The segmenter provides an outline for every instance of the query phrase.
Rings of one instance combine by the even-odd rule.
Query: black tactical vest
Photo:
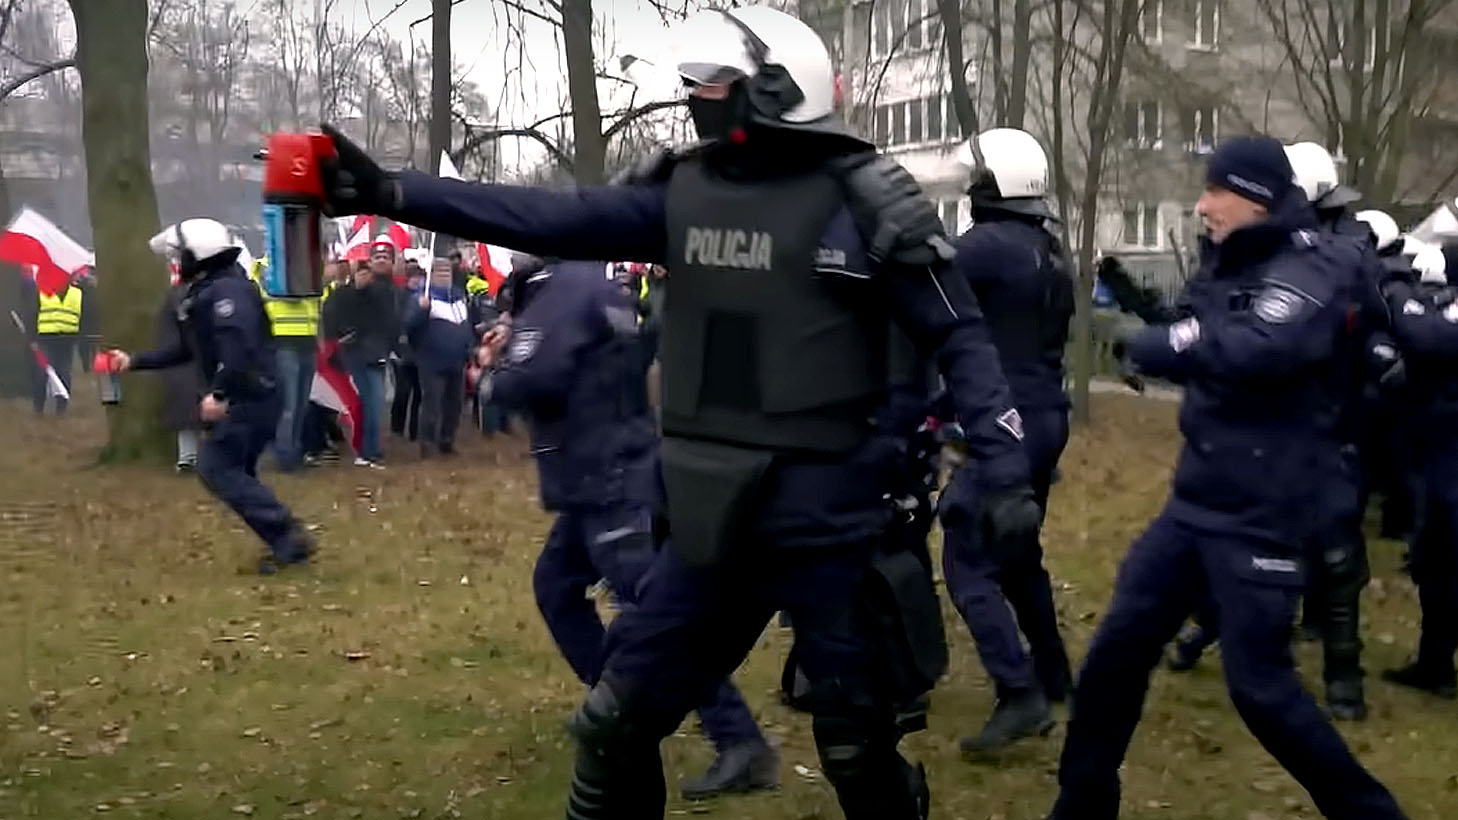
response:
[[[664,435],[771,449],[842,453],[862,443],[873,432],[871,417],[886,388],[889,312],[871,282],[833,282],[815,271],[824,230],[845,201],[840,181],[827,169],[784,178],[738,183],[711,176],[697,158],[680,162],[670,179],[667,202],[669,271],[661,344],[662,418]]]

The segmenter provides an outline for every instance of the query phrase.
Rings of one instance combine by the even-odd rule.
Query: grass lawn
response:
[[[86,384],[73,418],[37,421],[23,402],[0,407],[0,819],[113,816],[159,818],[561,818],[572,757],[562,721],[583,694],[540,623],[531,595],[530,570],[549,521],[537,508],[534,473],[522,440],[468,441],[455,461],[416,463],[404,450],[383,474],[343,466],[268,479],[319,532],[324,551],[316,567],[263,580],[248,573],[259,546],[193,479],[141,469],[92,467],[103,424]],[[1065,480],[1055,488],[1045,540],[1070,649],[1079,656],[1108,599],[1115,567],[1128,544],[1162,503],[1176,442],[1171,403],[1109,395],[1096,397],[1097,422],[1077,434],[1062,463]],[[1224,695],[1216,656],[1188,676],[1159,671],[1125,771],[1125,819],[1271,820],[1316,816],[1305,795],[1246,734]],[[956,740],[981,725],[993,697],[964,626],[948,611],[954,663],[935,695],[931,728],[906,743],[932,770],[935,818],[1040,820],[1051,803],[1061,732],[1018,746],[996,764],[971,765],[957,757]],[[1359,756],[1395,791],[1413,820],[1458,818],[1458,708],[1371,681],[1372,719],[1342,729]],[[815,759],[807,718],[781,708],[774,691],[789,635],[772,625],[737,677],[753,708],[783,745],[784,787],[778,794],[693,806],[672,800],[670,815],[796,820],[841,817]],[[1416,594],[1398,570],[1399,544],[1373,542],[1374,581],[1365,598],[1368,670],[1399,664],[1416,641]],[[688,724],[664,745],[670,788],[707,764],[707,746]],[[1304,646],[1299,655],[1310,680],[1319,678],[1316,652]]]

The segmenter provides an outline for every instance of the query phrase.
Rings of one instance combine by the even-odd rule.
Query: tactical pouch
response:
[[[873,671],[881,676],[877,682],[896,714],[897,729],[904,734],[925,728],[927,704],[925,696],[947,670],[949,658],[940,606],[928,569],[914,550],[898,549],[891,551],[876,550],[861,590],[859,622],[863,625],[873,661]],[[814,691],[800,666],[793,646],[781,674],[781,702],[792,709],[814,712]]]
[[[772,462],[773,454],[665,436],[661,449],[662,473],[668,505],[668,518],[672,546],[689,569],[701,569],[721,564],[732,547],[745,536],[744,525],[755,502],[760,481]]]
[[[905,549],[892,552],[878,551],[872,555],[871,569],[866,578],[864,604],[872,643],[879,646],[885,662],[884,675],[894,703],[903,704],[916,700],[932,689],[948,667],[949,657],[940,605],[929,573],[914,552]]]

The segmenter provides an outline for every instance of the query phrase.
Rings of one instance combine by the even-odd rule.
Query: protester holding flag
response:
[[[384,466],[381,437],[386,407],[385,382],[386,362],[399,337],[399,319],[396,292],[392,277],[396,253],[394,245],[383,237],[373,246],[370,266],[356,269],[351,286],[337,288],[324,304],[323,321],[325,338],[338,341],[340,357],[359,395],[360,413],[358,421],[360,445],[356,454],[355,465],[380,469]]]
[[[448,259],[438,258],[433,261],[429,287],[420,294],[406,321],[406,327],[423,397],[420,419],[420,451],[423,458],[431,456],[433,450],[447,456],[454,452],[454,438],[461,414],[464,395],[464,374],[477,338],[475,327],[479,321],[479,315],[471,309],[465,291],[453,285],[453,266]]]
[[[71,372],[78,350],[78,342],[94,333],[93,311],[86,303],[84,290],[80,285],[78,272],[60,283],[54,292],[46,293],[33,279],[26,287],[31,309],[24,325],[30,329],[40,350],[66,390],[64,397],[51,389],[47,371],[39,364],[32,371],[32,403],[37,416],[43,413],[49,397],[54,395],[56,415],[65,415],[72,384]]]

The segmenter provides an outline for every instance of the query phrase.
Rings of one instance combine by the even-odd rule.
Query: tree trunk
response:
[[[450,26],[452,0],[432,0],[432,56],[428,168],[433,175],[438,174],[441,153],[450,149],[451,113],[452,59]]]
[[[1129,37],[1137,22],[1141,0],[1110,0],[1103,12],[1100,50],[1097,54],[1095,75],[1090,94],[1088,121],[1089,150],[1080,203],[1080,238],[1075,292],[1074,349],[1074,394],[1072,398],[1075,423],[1086,423],[1090,418],[1089,387],[1093,369],[1092,322],[1093,259],[1099,211],[1099,196],[1110,128],[1119,97],[1125,53]]]
[[[95,245],[104,344],[134,351],[148,348],[152,344],[157,310],[166,289],[161,262],[148,250],[147,240],[159,230],[156,198],[150,171],[147,86],[148,60],[146,47],[147,5],[133,0],[71,0],[77,39],[78,67],[82,84],[83,115],[82,126],[87,173],[88,203]],[[162,386],[154,379],[145,376],[129,378],[124,403],[108,408],[109,441],[102,453],[102,461],[171,459],[172,440],[162,427]]]
[[[1015,128],[1022,128],[1025,118],[1027,103],[1027,79],[1031,50],[1031,0],[1014,0],[1013,11],[1012,44],[1012,58],[1007,101],[1007,109],[1003,125]]]
[[[971,137],[979,132],[977,112],[971,97],[966,78],[966,64],[964,56],[962,37],[962,18],[959,0],[938,0],[951,87],[951,94],[955,113],[964,136]]]
[[[0,264],[0,397],[21,397],[28,394],[29,384],[29,361],[24,339],[14,327],[7,316],[12,309],[24,316],[20,299],[20,270],[11,264]],[[12,216],[8,188],[2,168],[0,168],[0,225],[8,224]]]
[[[562,0],[563,39],[568,75],[569,96],[573,111],[574,178],[579,185],[600,184],[604,179],[606,148],[596,84],[592,38],[592,0]]]

